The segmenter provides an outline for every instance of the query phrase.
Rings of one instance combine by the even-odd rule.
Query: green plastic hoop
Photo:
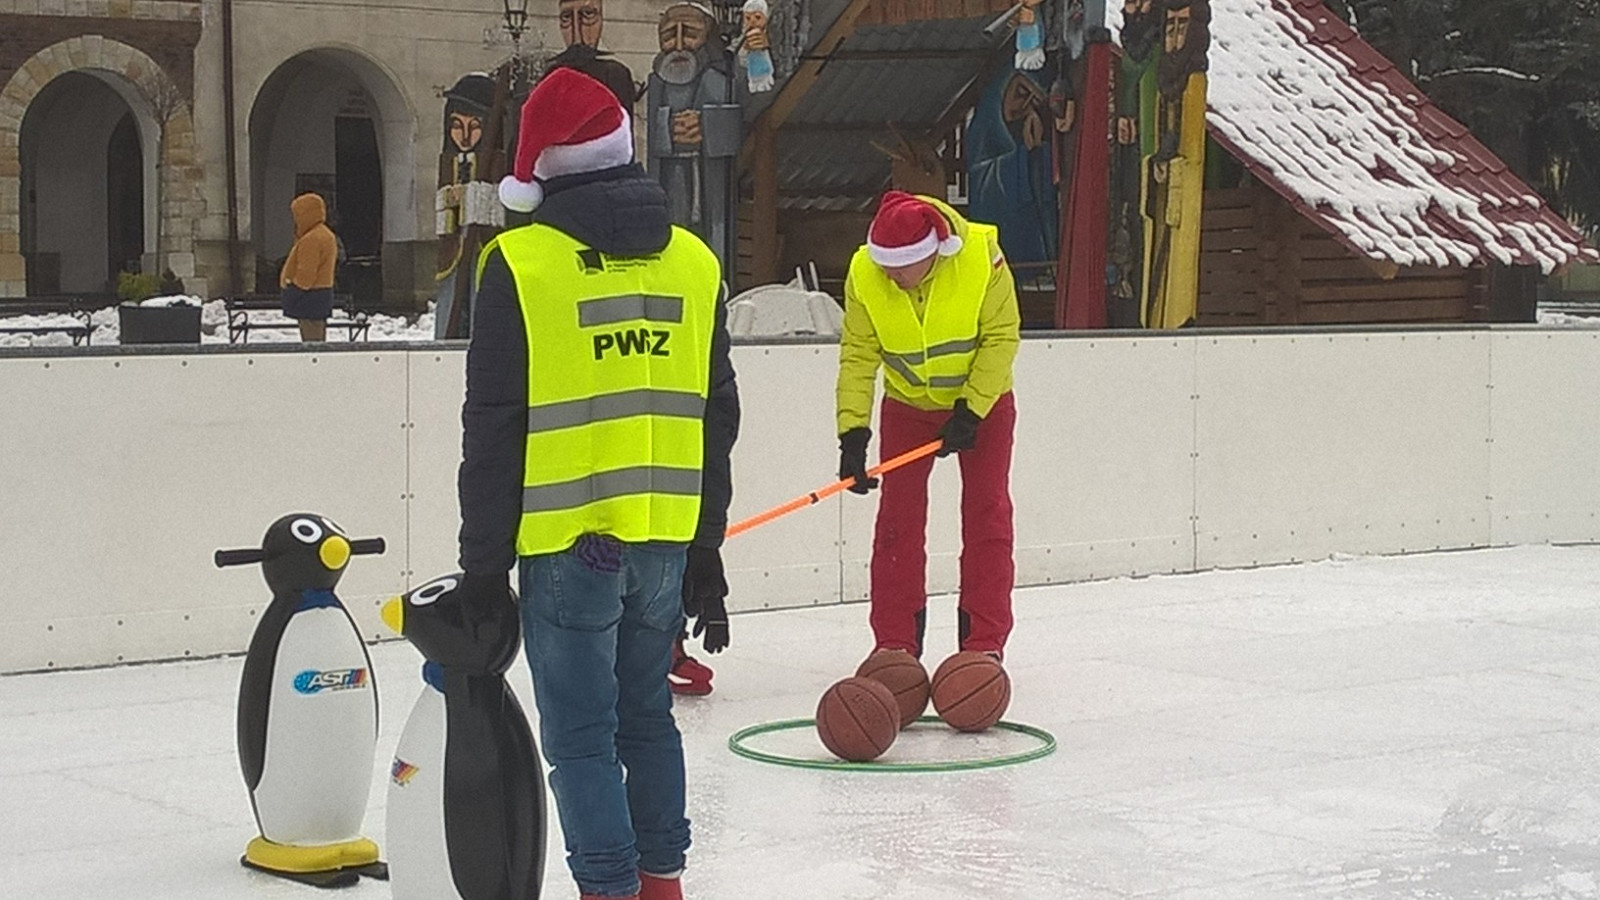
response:
[[[792,767],[840,771],[918,773],[963,771],[1014,765],[1040,759],[1053,753],[1057,746],[1055,737],[1047,731],[1036,727],[1007,721],[998,722],[994,728],[1026,735],[1039,741],[1041,745],[1022,752],[984,759],[966,760],[910,762],[860,762],[808,759],[769,753],[748,747],[743,742],[752,737],[785,730],[815,727],[815,719],[805,718],[757,724],[737,731],[729,738],[728,747],[734,754],[755,761]],[[936,723],[942,721],[936,716],[922,716],[916,723]]]

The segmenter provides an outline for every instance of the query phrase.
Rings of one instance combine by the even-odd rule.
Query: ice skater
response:
[[[941,438],[940,456],[957,453],[962,477],[959,648],[1001,658],[1013,623],[1014,537],[1009,477],[1016,412],[1012,392],[1013,364],[1020,340],[1020,319],[1014,282],[993,226],[968,222],[942,201],[891,190],[883,196],[864,245],[852,257],[845,286],[845,308],[837,389],[837,424],[841,448],[840,477],[856,479],[852,491],[865,495],[880,479],[866,477],[876,373],[883,368],[885,388],[880,417],[880,454],[887,459]],[[925,628],[927,484],[935,458],[925,457],[884,475],[871,557],[870,620],[877,650],[902,649],[921,658]]]

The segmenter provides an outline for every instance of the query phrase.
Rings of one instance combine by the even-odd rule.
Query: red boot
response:
[[[669,687],[674,694],[698,696],[709,694],[712,690],[713,670],[685,652],[683,646],[682,637],[674,644],[673,663],[668,675]]]
[[[659,876],[640,872],[641,888],[638,900],[683,900],[680,876],[682,872],[667,876]]]

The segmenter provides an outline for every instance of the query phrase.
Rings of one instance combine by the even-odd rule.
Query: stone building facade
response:
[[[465,72],[490,69],[511,55],[498,2],[439,0],[425,7],[365,0],[0,0],[0,297],[56,294],[106,295],[120,270],[171,271],[202,297],[252,289],[273,276],[293,237],[287,202],[302,189],[330,196],[352,276],[390,308],[416,308],[433,293],[435,185],[444,137],[440,93]],[[602,42],[643,80],[656,47],[656,18],[664,1],[610,0]],[[553,52],[560,47],[555,0],[532,0],[525,49]],[[232,95],[225,91],[224,19],[232,20]],[[230,205],[227,127],[232,102],[234,195]]]

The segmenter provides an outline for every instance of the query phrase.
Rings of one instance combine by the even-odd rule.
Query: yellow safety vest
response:
[[[924,397],[941,407],[952,407],[961,394],[976,355],[980,314],[993,264],[990,255],[990,244],[998,244],[996,227],[970,222],[962,247],[954,256],[937,260],[926,286],[927,300],[923,316],[919,319],[910,295],[895,284],[862,246],[851,260],[849,276],[855,292],[870,317],[881,348],[886,383],[899,395],[913,399]]]
[[[721,283],[719,260],[698,238],[676,226],[666,249],[652,257],[609,257],[547,225],[535,224],[502,233],[485,248],[483,259],[498,245],[515,279],[527,335],[529,408],[518,553],[527,556],[564,551],[584,533],[604,533],[625,541],[691,541],[698,525],[703,457],[703,419],[707,397],[714,316]]]

